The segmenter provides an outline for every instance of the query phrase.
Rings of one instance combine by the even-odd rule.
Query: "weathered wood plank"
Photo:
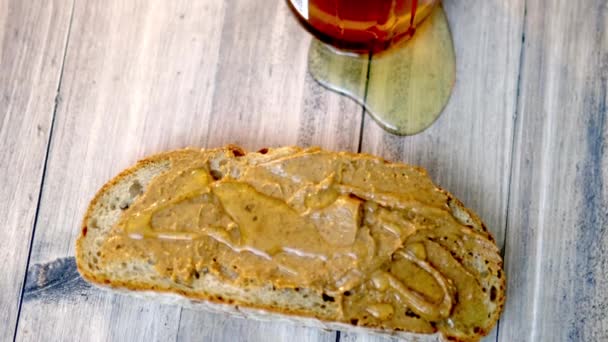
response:
[[[0,231],[0,257],[3,275],[0,279],[0,341],[12,340],[17,318],[21,292],[27,261],[30,241],[36,212],[54,106],[54,99],[57,91],[72,7],[71,1],[48,1],[40,2],[12,0],[0,0],[0,216],[3,222]]]
[[[222,145],[229,141],[251,148],[255,147],[288,145],[297,143],[302,145],[317,144],[329,149],[356,150],[360,134],[361,112],[360,107],[350,100],[326,90],[313,82],[307,72],[307,60],[310,37],[297,23],[283,0],[257,2],[238,0],[226,5],[221,39],[220,56],[216,77],[206,143],[210,146]],[[365,82],[366,72],[363,67],[358,72],[361,82]]]
[[[608,135],[607,114],[608,88],[608,4],[602,0],[528,2],[518,116],[517,122],[506,247],[506,270],[508,277],[508,300],[499,331],[500,341],[530,340],[535,341],[608,341],[608,279],[605,272],[608,267],[608,185],[606,140]]]
[[[435,182],[452,193],[480,216],[491,230],[499,245],[503,246],[506,221],[513,128],[517,94],[517,84],[524,13],[524,0],[512,1],[444,1],[444,7],[452,30],[457,62],[457,81],[450,100],[442,115],[429,129],[417,135],[409,137],[398,137],[385,133],[369,116],[365,120],[361,151],[377,154],[393,160],[406,162],[425,167]],[[376,341],[376,339],[360,335],[342,334],[346,341]],[[486,340],[495,340],[496,328]]]
[[[214,94],[207,145],[213,146],[225,144],[228,140],[247,147],[257,147],[296,144],[304,145],[317,144],[331,149],[356,151],[360,132],[361,108],[352,101],[323,89],[310,78],[306,71],[308,50],[310,38],[290,15],[284,1],[274,2],[261,2],[239,0],[226,7],[220,52],[221,59],[216,78],[216,90]],[[210,341],[273,341],[292,340],[296,341],[335,340],[334,333],[293,326],[285,323],[251,322],[184,309],[182,313],[178,338],[187,341],[201,337]],[[362,68],[359,72],[360,81],[365,83],[366,69]],[[244,15],[250,19],[243,20]]]
[[[384,132],[369,118],[365,119],[362,151],[378,154],[394,160],[400,160],[425,167],[435,182],[450,191],[481,216],[502,247],[506,213],[509,169],[516,98],[518,69],[523,21],[523,0],[507,3],[500,1],[446,1],[444,5],[453,35],[457,61],[457,81],[449,102],[442,115],[428,130],[412,137],[398,137]],[[505,51],[497,56],[496,50]]]
[[[357,150],[362,109],[351,100],[323,90],[306,75],[306,57],[310,38],[291,17],[283,1],[130,1],[77,1],[67,54],[61,94],[51,146],[47,173],[30,265],[74,255],[73,245],[81,218],[90,199],[98,188],[121,170],[145,155],[158,151],[186,146],[213,146],[236,143],[253,150],[267,145],[316,144],[335,149]],[[45,296],[43,292],[27,297],[23,304],[17,339],[28,340],[50,339],[55,340],[173,340],[179,337],[213,336],[217,340],[231,340],[235,331],[251,340],[265,341],[268,336],[298,336],[311,340],[335,340],[335,334],[278,323],[268,324],[229,318],[221,324],[208,324],[225,318],[220,316],[168,306],[91,289],[80,291],[54,291],[63,295]]]

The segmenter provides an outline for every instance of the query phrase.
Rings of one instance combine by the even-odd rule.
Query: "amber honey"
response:
[[[438,1],[434,0],[288,0],[290,7],[296,15],[303,26],[320,40],[340,49],[361,52],[376,52],[384,50],[396,42],[410,38],[414,35],[417,25],[427,17]]]
[[[430,126],[438,117],[449,99],[455,80],[455,56],[448,21],[441,6],[425,7],[418,6],[413,15],[414,25],[404,24],[405,28],[401,29],[394,35],[385,34],[381,40],[364,40],[365,34],[351,34],[349,43],[317,34],[324,42],[312,38],[308,59],[308,69],[313,78],[325,87],[348,96],[365,106],[367,112],[384,129],[397,135],[410,135],[418,133]],[[403,41],[406,37],[411,38],[403,43],[398,44],[385,51],[377,52],[399,40]],[[415,25],[428,15],[422,12],[430,8],[431,12],[422,24]],[[342,53],[345,48],[359,53]]]

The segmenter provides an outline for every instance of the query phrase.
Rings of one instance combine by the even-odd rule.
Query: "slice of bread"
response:
[[[118,175],[101,188],[88,207],[76,245],[76,258],[79,271],[85,279],[101,287],[110,287],[116,290],[132,290],[128,293],[154,297],[158,300],[191,307],[201,307],[207,310],[227,312],[244,317],[286,320],[309,326],[350,331],[361,331],[371,334],[388,334],[407,339],[426,340],[475,341],[489,333],[499,318],[505,299],[505,279],[500,255],[492,237],[479,218],[450,194],[434,186],[433,195],[445,201],[445,207],[466,232],[460,240],[450,235],[442,236],[442,227],[429,231],[419,240],[426,244],[426,253],[450,253],[445,258],[460,264],[457,270],[431,264],[440,257],[429,258],[430,262],[425,264],[441,269],[453,298],[450,316],[439,321],[426,320],[405,305],[396,310],[406,314],[411,321],[420,320],[422,325],[433,329],[410,330],[388,325],[368,317],[348,317],[343,313],[347,300],[343,295],[328,294],[317,286],[282,286],[271,278],[249,279],[245,282],[232,282],[205,267],[192,266],[188,277],[170,276],[159,272],[156,264],[143,254],[114,252],[112,262],[107,262],[104,250],[116,236],[123,234],[118,223],[146,192],[154,179],[172,170],[174,159],[186,160],[206,156],[209,172],[216,178],[226,177],[238,180],[242,175],[241,171],[221,169],[221,165],[235,161],[241,167],[256,165],[307,155],[336,156],[350,163],[360,162],[373,168],[389,168],[405,172],[395,182],[407,182],[407,173],[432,184],[422,169],[400,164],[393,164],[369,155],[289,147],[263,150],[253,153],[246,153],[235,145],[224,148],[204,151],[188,149],[162,153],[143,160]],[[466,273],[477,282],[471,286],[484,290],[475,308],[459,306],[459,295],[461,303],[471,292],[451,280],[460,275],[453,272]],[[484,317],[475,317],[475,327],[451,319],[459,315],[476,316],[476,311],[483,312]],[[389,197],[383,199],[379,194],[379,204],[388,206],[395,205]],[[371,179],[371,189],[382,189],[382,183],[375,184]],[[143,239],[139,244],[145,248],[147,242]],[[415,189],[416,184],[402,183]],[[359,196],[355,189],[352,196]],[[219,265],[220,269],[231,265]],[[373,170],[367,173],[374,177]]]

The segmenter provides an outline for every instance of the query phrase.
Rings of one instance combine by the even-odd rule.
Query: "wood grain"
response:
[[[499,331],[500,341],[528,340],[533,341],[608,341],[608,279],[605,272],[608,267],[608,164],[606,141],[608,133],[607,117],[608,86],[608,4],[603,0],[528,2],[519,105],[517,122],[506,247],[506,271],[508,278],[508,301]]]
[[[179,332],[177,338],[178,341],[203,341],[208,342],[247,341],[280,342],[288,341],[291,342],[305,342],[309,341],[330,342],[337,341],[335,332],[297,326],[287,323],[272,321],[255,322],[237,318],[233,318],[225,314],[202,314],[189,310],[182,313]]]
[[[443,4],[450,24],[456,52],[457,72],[457,81],[450,100],[443,113],[429,129],[413,137],[399,137],[386,133],[369,117],[365,118],[362,142],[362,151],[380,155],[388,159],[407,162],[425,167],[435,182],[452,193],[480,216],[494,235],[499,246],[503,246],[506,222],[513,129],[517,95],[517,86],[524,13],[524,1],[457,1],[445,0]],[[360,335],[342,334],[347,341],[378,341],[382,340]],[[496,328],[486,340],[495,340]]]
[[[0,257],[3,275],[0,279],[0,341],[7,341],[13,338],[33,227],[35,218],[54,106],[54,100],[59,81],[71,11],[71,1],[53,1],[37,2],[13,0],[0,0],[0,215],[3,223],[0,232]]]
[[[32,252],[30,266],[73,255],[73,245],[81,218],[90,199],[103,183],[140,158],[154,152],[186,146],[217,146],[235,142],[253,150],[269,145],[318,144],[331,149],[356,150],[359,138],[362,108],[351,100],[325,91],[306,75],[306,59],[310,38],[291,17],[284,1],[214,1],[142,1],[97,0],[76,2],[54,131],[52,136],[45,184]],[[194,338],[199,334],[219,341],[232,340],[234,331],[251,341],[266,341],[268,336],[291,336],[295,334],[306,340],[335,340],[335,334],[278,323],[273,324],[245,321],[143,301],[126,296],[92,290],[85,293],[67,293],[65,298],[33,296],[24,302],[17,338],[23,340],[157,341]]]

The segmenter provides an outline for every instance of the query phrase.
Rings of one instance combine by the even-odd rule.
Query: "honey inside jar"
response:
[[[291,8],[305,28],[320,40],[340,49],[358,52],[379,52],[401,40],[409,38],[415,34],[416,25],[426,18],[438,1],[434,0],[287,0]]]

